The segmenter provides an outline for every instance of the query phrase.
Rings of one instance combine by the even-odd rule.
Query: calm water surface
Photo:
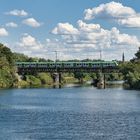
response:
[[[116,88],[101,90],[96,89],[92,87],[78,87],[80,88],[73,87],[68,88],[58,89],[18,89],[0,90],[0,140],[50,140],[54,139],[59,140],[140,140],[140,92],[131,90],[124,90],[120,88]]]

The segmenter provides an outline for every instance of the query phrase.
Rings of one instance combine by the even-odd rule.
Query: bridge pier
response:
[[[99,78],[98,76],[97,88],[101,89],[105,89],[106,87],[106,78],[104,73],[100,73]]]
[[[55,88],[59,87],[57,88],[61,88],[62,84],[62,74],[60,73],[54,73],[52,74],[53,82],[53,87]]]
[[[59,88],[61,88],[62,80],[62,75],[63,74],[59,73]]]

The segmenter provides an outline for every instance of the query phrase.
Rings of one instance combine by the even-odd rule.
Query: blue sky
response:
[[[54,59],[54,51],[58,51],[58,59],[81,59],[87,58],[99,59],[99,51],[101,48],[104,59],[121,59],[122,53],[125,52],[126,59],[132,58],[140,45],[140,7],[139,9],[140,1],[138,0],[119,0],[115,1],[105,0],[40,0],[0,0],[0,42],[5,44],[15,52],[23,53],[30,56],[41,57],[47,58]]]

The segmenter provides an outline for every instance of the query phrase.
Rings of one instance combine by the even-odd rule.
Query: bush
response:
[[[38,78],[40,79],[42,85],[50,85],[54,82],[53,81],[50,74],[44,73],[39,73],[37,77]]]
[[[28,84],[32,87],[37,87],[41,86],[41,82],[40,79],[39,79],[32,75],[26,75],[26,80]]]

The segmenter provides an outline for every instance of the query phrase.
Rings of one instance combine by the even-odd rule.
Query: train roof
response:
[[[52,64],[53,63],[53,64],[57,63],[58,64],[62,63],[65,64],[78,63],[82,63],[86,64],[89,63],[87,64],[91,63],[89,64],[96,63],[94,64],[99,63],[103,63],[101,64],[106,63],[118,63],[115,61],[85,61],[87,62],[81,61],[77,61],[73,62],[75,61],[72,62],[60,61],[58,62],[16,62],[16,64]]]

